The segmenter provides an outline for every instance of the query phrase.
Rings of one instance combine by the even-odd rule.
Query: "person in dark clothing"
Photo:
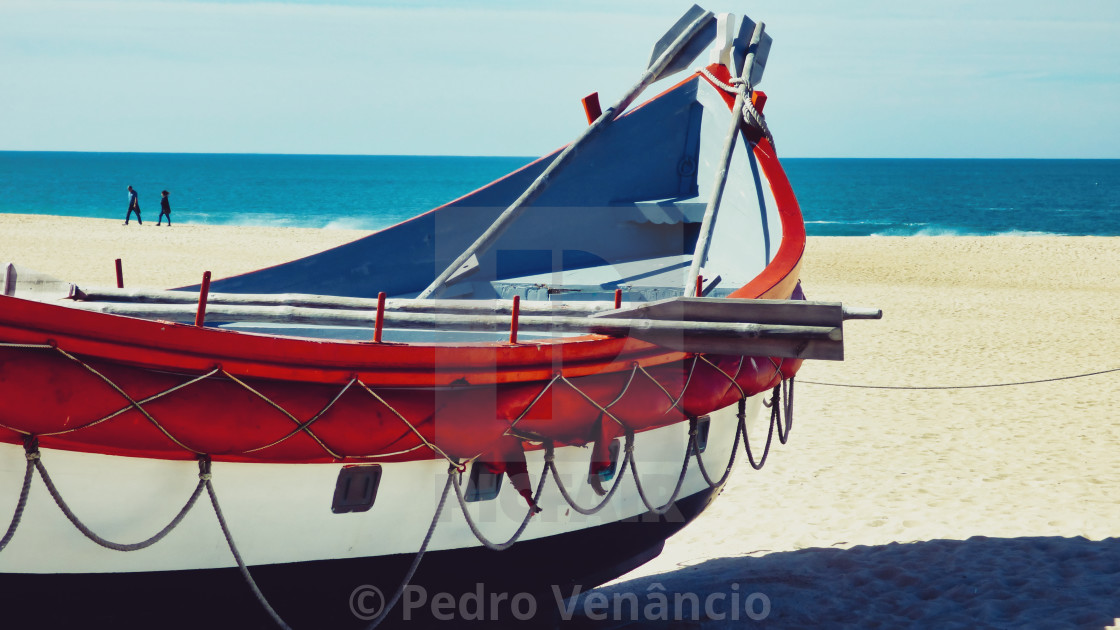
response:
[[[138,194],[130,184],[128,187],[128,196],[129,200],[128,211],[126,215],[126,219],[123,225],[128,225],[130,219],[133,212],[135,212],[138,223],[142,225],[139,203],[138,202]]]
[[[171,226],[171,222],[170,213],[171,211],[168,197],[169,193],[167,190],[162,191],[161,204],[161,209],[157,226],[162,224],[163,217],[166,216],[168,221],[168,226]]]

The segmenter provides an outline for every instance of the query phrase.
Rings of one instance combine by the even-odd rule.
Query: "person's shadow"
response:
[[[844,549],[816,548],[762,555],[714,559],[674,571],[604,586],[566,602],[576,626],[591,628],[795,628],[1103,628],[1120,625],[1120,538],[1092,541],[1083,538],[1039,537],[1007,538],[974,537],[967,540],[937,540]]]

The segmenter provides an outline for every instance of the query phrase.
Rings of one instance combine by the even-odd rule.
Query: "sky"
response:
[[[579,99],[596,90],[606,107],[636,83],[643,72],[653,43],[692,3],[687,1],[649,0],[296,1],[0,0],[0,150],[341,154],[538,156],[570,142],[587,123]],[[768,94],[767,119],[781,156],[796,157],[1120,158],[1120,0],[762,0],[703,6],[713,12],[732,11],[763,21],[774,42],[760,89]],[[649,97],[672,82],[668,80],[648,88]]]

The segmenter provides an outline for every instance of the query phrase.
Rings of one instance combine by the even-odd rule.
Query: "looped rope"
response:
[[[692,441],[692,455],[694,455],[703,478],[710,488],[721,486],[727,481],[733,468],[740,439],[745,433],[742,423],[737,423],[734,441],[731,450],[731,454],[728,462],[725,467],[722,477],[717,481],[713,481],[705,466],[700,450],[699,442],[695,439],[698,423],[695,418],[690,418],[690,438]]]
[[[210,479],[203,479],[204,476],[209,477],[211,464],[209,456],[204,455],[199,457],[199,468],[200,488],[205,487],[210,499],[214,512],[232,555],[236,562],[241,573],[250,589],[258,601],[267,613],[277,625],[285,630],[291,630],[290,626],[282,619],[269,603],[252,577],[235,544],[221,509],[217,496]]]
[[[2,552],[13,538],[20,523],[25,509],[33,474],[35,463],[39,460],[38,441],[35,436],[24,436],[23,438],[26,458],[27,462],[20,494],[9,526],[4,535],[0,540],[0,552]]]
[[[646,495],[636,468],[635,460],[632,456],[633,448],[633,433],[629,432],[626,437],[626,445],[631,473],[640,498],[647,509],[654,514],[661,515],[665,514],[673,507],[683,486],[684,480],[687,474],[688,465],[695,442],[694,437],[690,435],[685,455],[675,487],[669,499],[659,507],[654,507],[648,499]]]
[[[1116,372],[1120,371],[1120,367],[1074,375],[1033,380],[985,384],[948,386],[895,386],[834,383],[802,380],[802,382],[814,385],[851,388],[901,390],[949,390],[1006,387],[1045,383],[1089,377]]]
[[[764,405],[771,409],[770,418],[766,441],[761,458],[757,462],[750,446],[749,436],[746,429],[745,408],[745,400],[740,400],[738,412],[739,426],[744,439],[744,444],[751,467],[758,471],[763,467],[770,452],[775,431],[778,435],[780,443],[784,445],[788,442],[790,432],[792,428],[793,377],[784,380],[773,388],[771,402],[762,401]],[[784,408],[781,399],[781,392],[784,387],[787,393]],[[787,417],[783,428],[781,419],[783,408]]]
[[[547,461],[542,468],[542,472],[532,501],[519,527],[507,541],[500,543],[494,543],[483,534],[469,513],[461,486],[457,466],[450,467],[448,473],[455,490],[455,494],[469,528],[479,542],[489,549],[496,551],[502,551],[512,546],[521,536],[527,527],[533,515],[540,512],[539,501],[548,475],[549,467]]]
[[[310,430],[310,426],[321,417],[355,384],[370,394],[406,425],[422,444],[449,462],[448,477],[427,534],[402,582],[382,613],[368,628],[376,628],[399,601],[427,550],[451,488],[455,488],[456,496],[470,530],[484,547],[498,551],[508,549],[520,539],[533,515],[541,510],[538,506],[548,475],[552,475],[561,494],[570,507],[585,515],[598,513],[615,494],[629,468],[641,501],[649,511],[659,515],[667,514],[680,495],[691,458],[695,456],[703,477],[710,489],[725,483],[733,467],[739,439],[743,439],[752,467],[760,469],[768,456],[773,434],[777,430],[780,442],[786,444],[792,425],[793,378],[784,379],[779,364],[775,363],[777,377],[783,380],[773,390],[770,425],[763,457],[756,463],[751,451],[745,425],[745,399],[740,400],[735,439],[730,458],[721,479],[713,481],[704,464],[697,438],[697,424],[694,418],[690,421],[687,444],[679,475],[670,498],[662,506],[654,506],[645,493],[634,456],[636,434],[609,410],[625,396],[639,371],[658,387],[672,403],[664,414],[679,406],[693,378],[698,361],[702,360],[727,378],[742,396],[747,396],[737,382],[744,361],[742,357],[733,377],[702,355],[694,355],[687,379],[678,396],[674,396],[643,367],[635,362],[626,383],[614,399],[604,407],[559,372],[545,385],[521,414],[511,423],[507,435],[522,420],[551,387],[560,380],[625,430],[625,456],[614,484],[599,503],[589,509],[576,504],[561,479],[555,461],[553,443],[547,441],[541,476],[527,512],[516,532],[504,543],[494,543],[484,536],[470,515],[463,494],[460,477],[474,457],[464,463],[452,459],[437,446],[426,439],[417,428],[355,375],[322,410],[307,421],[301,421],[265,396],[220,367],[153,396],[136,401],[104,375],[74,356],[51,344],[4,344],[0,346],[54,349],[85,368],[123,396],[129,402],[125,408],[98,420],[63,432],[84,428],[106,421],[130,409],[136,409],[176,444],[198,455],[199,483],[185,505],[170,523],[146,541],[130,544],[114,543],[98,536],[80,521],[62,498],[42,463],[36,436],[24,436],[27,465],[22,489],[11,524],[0,542],[0,552],[10,543],[21,520],[28,496],[33,470],[38,470],[52,498],[75,527],[90,540],[106,548],[121,551],[139,550],[159,542],[178,525],[194,506],[201,492],[205,488],[232,555],[255,597],[277,625],[286,629],[290,628],[270,605],[255,582],[237,548],[220,507],[212,482],[212,464],[209,456],[190,449],[172,436],[142,407],[146,403],[220,373],[282,412],[297,425],[283,439],[253,450],[262,450],[304,431],[330,454],[338,456]],[[780,419],[783,409],[786,415],[784,426]]]
[[[366,630],[375,630],[387,618],[389,613],[395,606],[409,585],[428,547],[444,508],[447,496],[453,484],[456,475],[452,475],[449,470],[448,478],[445,484],[431,523],[423,541],[409,568],[397,589],[388,601],[384,609],[374,621],[367,626]]]
[[[758,129],[769,142],[771,146],[776,148],[773,137],[762,113],[756,109],[752,101],[753,86],[739,78],[732,77],[729,83],[723,81],[718,78],[706,68],[702,68],[699,72],[715,86],[729,93],[743,96],[741,114],[745,123],[749,126]]]
[[[161,540],[177,527],[193,507],[208,481],[201,479],[192,494],[182,508],[168,524],[148,539],[135,543],[126,544],[110,541],[96,534],[77,517],[65,501],[55,486],[40,457],[33,458],[29,456],[28,461],[38,472],[52,498],[67,518],[86,538],[103,547],[113,550],[125,552],[144,549],[153,545]]]
[[[597,513],[603,509],[619,488],[632,455],[632,449],[628,449],[614,483],[599,502],[594,507],[586,508],[577,504],[562,481],[554,462],[554,445],[550,442],[546,444],[545,463],[550,471],[560,493],[570,507],[580,514],[589,516]]]

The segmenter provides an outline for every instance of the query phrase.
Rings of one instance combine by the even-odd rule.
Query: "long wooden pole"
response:
[[[791,334],[808,334],[813,337],[830,338],[837,326],[804,326],[739,322],[659,320],[655,319],[525,315],[520,313],[518,327],[522,331],[538,332],[615,334],[632,330],[687,331],[716,334],[728,333],[758,336],[787,336]],[[218,305],[207,303],[204,317],[215,321],[358,326],[373,327],[377,314],[371,312],[293,307],[265,307]],[[509,330],[511,315],[435,313],[384,312],[384,327],[407,329],[444,328],[455,330],[499,331]],[[172,304],[147,304],[74,302],[72,308],[109,314],[193,323],[197,310],[188,305]]]
[[[597,334],[640,339],[677,351],[812,358],[837,358],[842,355],[842,326],[799,325],[588,317],[520,316],[517,321],[518,332],[557,334]],[[251,322],[367,327],[375,325],[375,314],[369,312],[281,307],[207,306],[206,317],[215,322]],[[504,315],[469,315],[438,313],[384,313],[384,326],[396,329],[447,331],[501,332],[510,330],[511,318]],[[73,307],[110,314],[174,321],[189,322],[195,314],[190,305],[164,304],[89,303],[75,302]]]
[[[212,305],[251,306],[289,306],[328,309],[369,311],[378,309],[379,298],[357,298],[304,294],[253,294],[209,293],[208,303]],[[390,312],[402,312],[508,314],[512,313],[512,300],[485,300],[435,299],[424,300],[389,298],[384,301],[384,310]],[[79,289],[78,299],[84,302],[115,302],[139,304],[194,304],[197,300],[197,294],[182,291],[130,290],[97,289]],[[599,302],[526,301],[521,303],[521,312],[525,315],[591,314],[611,310],[613,305],[607,301]]]
[[[875,319],[881,317],[881,310],[795,300],[771,300],[672,298],[633,306],[621,310],[621,290],[615,290],[614,303],[583,301],[520,301],[520,314],[526,316],[625,316],[629,312],[634,312],[633,318],[664,319],[702,321],[788,321],[793,311],[808,312],[831,305],[840,311],[843,319]],[[314,309],[366,312],[379,309],[381,293],[377,299],[301,294],[245,294],[209,293],[208,304],[215,305],[250,307],[265,309],[272,307],[298,307]],[[509,300],[470,300],[448,299],[419,300],[394,298],[385,300],[380,308],[386,312],[404,313],[511,315],[513,302]],[[76,305],[89,310],[97,309],[96,303],[183,305],[194,304],[197,300],[197,294],[180,291],[76,289]],[[810,316],[806,321],[839,321],[838,317]],[[11,273],[14,288],[14,267]]]
[[[743,92],[738,92],[732,108],[730,128],[726,137],[714,187],[706,208],[684,289],[686,295],[700,297],[700,287],[696,284],[700,269],[707,256],[718,210],[725,187],[733,151],[738,139],[744,100]],[[760,22],[755,25],[747,55],[740,78],[743,82],[749,80],[750,70],[754,63],[755,53],[763,35],[764,24]]]

